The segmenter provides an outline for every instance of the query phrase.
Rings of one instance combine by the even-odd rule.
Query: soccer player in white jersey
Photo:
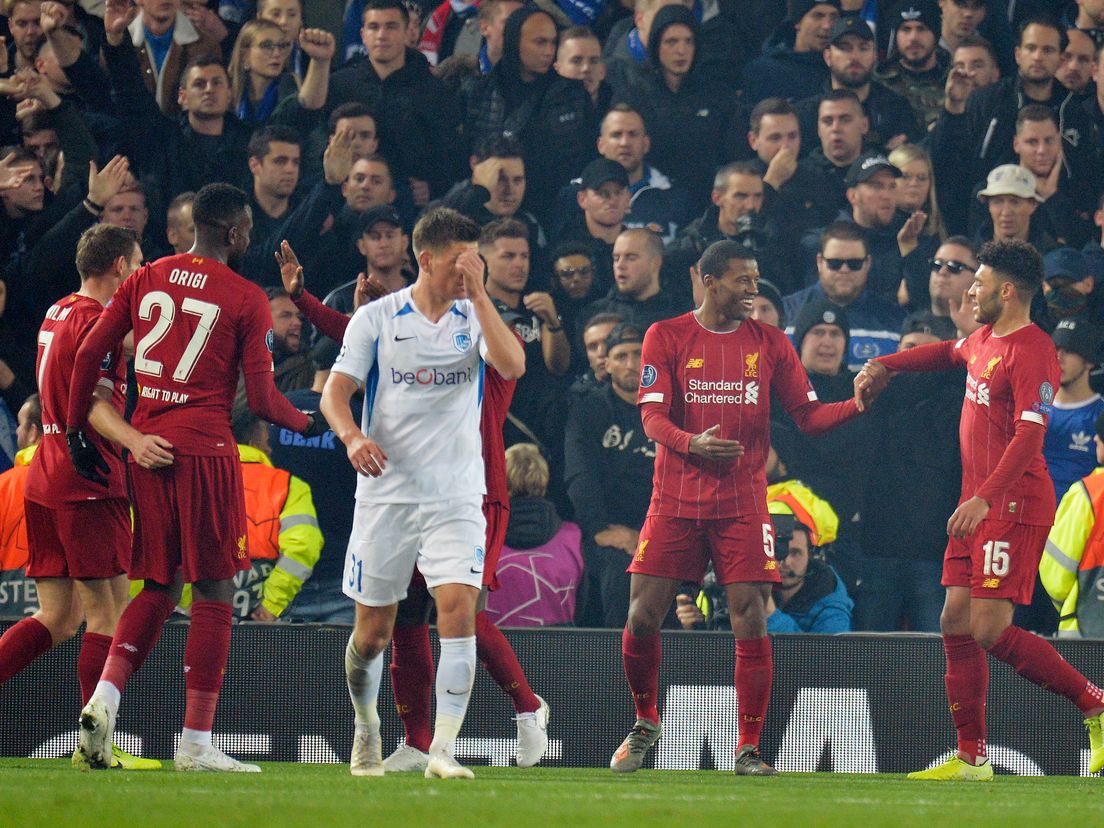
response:
[[[428,212],[415,227],[412,241],[420,272],[414,285],[360,308],[349,323],[341,350],[323,392],[321,406],[359,475],[354,520],[346,558],[343,592],[356,602],[356,617],[345,660],[349,690],[356,717],[350,769],[354,776],[382,776],[383,771],[377,700],[385,650],[391,637],[397,609],[417,564],[436,600],[441,649],[436,681],[436,720],[425,777],[472,778],[473,773],[456,762],[452,749],[468,705],[476,664],[475,615],[483,574],[485,524],[481,506],[485,486],[479,427],[484,359],[508,380],[524,373],[524,350],[500,318],[484,288],[484,263],[476,251],[479,226],[454,210],[440,209]],[[366,389],[362,425],[355,424],[348,402],[359,387]]]

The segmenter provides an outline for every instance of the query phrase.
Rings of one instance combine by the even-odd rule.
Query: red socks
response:
[[[175,604],[167,591],[144,588],[125,609],[118,624],[109,654],[104,663],[101,680],[109,682],[122,691],[132,673],[140,667],[159,638],[165,621],[172,612]]]
[[[102,674],[105,662],[109,653],[112,641],[110,636],[86,631],[82,637],[82,642],[77,664],[77,670],[81,693],[81,706],[86,705],[91,697]]]
[[[1013,667],[1018,674],[1041,687],[1070,700],[1085,714],[1102,706],[1102,692],[1073,667],[1045,640],[1018,627],[1008,626],[989,651],[992,655]]]
[[[430,642],[428,624],[395,627],[392,638],[392,656],[389,668],[394,700],[405,732],[406,744],[427,753],[432,740],[431,707],[433,697],[434,667]]]
[[[227,662],[230,643],[232,611],[230,605],[212,601],[197,601],[192,604],[192,616],[186,644],[184,660],[186,696],[186,703],[184,727],[195,731],[211,731],[219,694]]]
[[[476,616],[476,634],[477,656],[487,671],[507,695],[511,697],[516,713],[536,712],[539,708],[540,702],[529,686],[523,670],[510,643],[485,612],[479,612]]]
[[[26,617],[11,627],[0,638],[0,684],[5,683],[41,655],[51,649],[53,645],[52,636],[48,628],[35,618]]]
[[[644,719],[654,724],[659,723],[658,704],[658,678],[661,655],[661,642],[659,633],[650,636],[640,637],[632,635],[627,626],[623,632],[622,651],[625,674],[632,693],[637,718]]]
[[[757,639],[737,639],[735,647],[736,656],[734,677],[739,710],[738,747],[749,745],[758,746],[769,703],[772,685],[773,663],[770,639],[765,636]]]
[[[970,635],[944,636],[943,640],[946,656],[945,686],[950,710],[957,734],[958,751],[975,764],[978,758],[987,756],[985,714],[989,674],[986,654]]]

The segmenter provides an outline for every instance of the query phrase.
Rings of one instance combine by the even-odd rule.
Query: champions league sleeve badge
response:
[[[654,366],[646,364],[642,369],[640,384],[642,388],[648,388],[656,383],[658,376],[657,370]]]

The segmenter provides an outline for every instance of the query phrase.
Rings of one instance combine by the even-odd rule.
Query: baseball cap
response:
[[[378,205],[369,209],[363,216],[362,223],[363,232],[366,232],[379,222],[386,222],[400,229],[403,229],[403,222],[397,212],[391,205]]]
[[[954,322],[948,317],[935,316],[931,311],[916,311],[907,316],[901,328],[901,337],[914,333],[922,333],[934,335],[945,341],[955,338],[957,332]]]
[[[941,31],[941,12],[935,0],[900,0],[891,9],[889,17],[889,24],[894,30],[902,24],[908,22],[920,22],[938,36]]]
[[[826,5],[834,7],[838,11],[842,11],[841,0],[790,0],[789,5],[789,13],[788,20],[795,23],[798,22],[816,6],[821,5]]]
[[[883,153],[867,153],[860,156],[850,167],[844,182],[850,187],[866,181],[880,171],[885,170],[891,173],[894,178],[900,178],[902,174],[900,170],[890,162]]]
[[[619,344],[633,343],[638,344],[642,343],[643,338],[643,334],[639,326],[631,322],[620,322],[610,332],[605,341],[607,353]]]
[[[1052,250],[1044,255],[1044,281],[1050,281],[1054,279],[1068,279],[1073,282],[1083,281],[1087,274],[1085,257],[1080,251],[1067,247]]]
[[[875,41],[875,36],[868,23],[860,17],[840,17],[833,27],[829,35],[829,44],[835,44],[838,40],[847,35],[854,35],[865,41]]]
[[[583,189],[597,190],[604,184],[611,181],[620,184],[627,189],[629,185],[628,173],[621,164],[604,157],[601,157],[590,162],[584,169],[581,176],[581,185]]]
[[[1041,201],[1036,193],[1036,178],[1032,172],[1023,167],[1013,164],[1004,164],[995,168],[988,173],[986,187],[977,194],[980,201],[989,196],[1009,195]]]
[[[1100,345],[1100,330],[1093,324],[1083,319],[1069,318],[1060,321],[1053,332],[1052,337],[1055,347],[1076,353],[1088,361],[1095,363],[1099,359]]]

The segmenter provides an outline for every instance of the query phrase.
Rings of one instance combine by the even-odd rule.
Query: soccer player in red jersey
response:
[[[709,558],[725,590],[736,640],[735,682],[739,705],[737,775],[773,775],[776,771],[761,759],[758,745],[772,684],[772,654],[766,631],[766,606],[772,585],[780,580],[775,557],[773,529],[766,502],[765,463],[769,446],[769,411],[772,392],[803,431],[821,434],[859,414],[854,400],[827,405],[818,402],[794,348],[781,330],[750,319],[760,273],[753,252],[732,241],[720,241],[707,248],[698,265],[704,300],[696,311],[653,324],[644,335],[639,402],[644,430],[657,444],[652,499],[632,562],[629,615],[622,642],[624,667],[636,709],[636,723],[610,761],[613,772],[635,772],[661,734],[657,701],[661,624],[683,581],[701,581]]]
[[[496,572],[509,520],[509,498],[506,481],[503,428],[517,380],[507,380],[491,366],[487,366],[480,424],[487,493],[484,497],[483,510],[487,523],[483,586],[476,621],[477,657],[514,704],[517,715],[518,744],[516,760],[520,768],[538,764],[547,748],[548,704],[532,691],[511,644],[484,611],[487,591],[497,588]],[[396,706],[404,728],[405,743],[383,761],[385,772],[424,772],[432,739],[430,716],[434,670],[427,620],[430,598],[423,579],[416,572],[407,597],[400,602],[392,640],[392,656],[389,669]],[[312,324],[324,335],[340,343],[350,318],[322,304],[303,285],[303,271],[290,245],[285,240],[277,257],[285,290]],[[356,292],[368,301],[382,294],[382,288],[361,275]]]
[[[37,373],[44,434],[35,459],[28,468],[24,496],[29,555],[28,576],[35,578],[41,609],[9,629],[0,640],[0,684],[9,679],[43,653],[74,635],[83,617],[86,621],[77,667],[83,705],[89,700],[100,676],[126,598],[127,582],[123,573],[131,548],[130,510],[120,455],[102,435],[127,447],[138,463],[157,469],[172,462],[171,445],[160,437],[141,434],[122,420],[126,375],[121,342],[117,343],[96,373],[95,390],[84,398],[88,417],[98,432],[89,435],[111,473],[101,484],[79,477],[70,463],[64,437],[72,369],[77,349],[120,284],[142,261],[137,235],[130,229],[100,224],[85,231],[77,245],[76,264],[81,277],[81,289],[51,305],[38,334]],[[148,769],[160,767],[158,762],[134,758],[115,748],[107,757],[124,768]],[[87,528],[95,526],[96,538],[91,540]]]
[[[881,388],[892,371],[939,371],[961,366],[968,370],[960,430],[963,475],[960,503],[949,519],[942,583],[947,589],[941,624],[947,663],[945,681],[950,709],[958,739],[958,753],[940,766],[910,774],[908,778],[940,780],[989,780],[994,772],[986,756],[985,708],[988,684],[987,652],[1013,667],[1021,676],[1072,701],[1083,713],[1091,742],[1090,772],[1104,768],[1104,737],[1101,732],[1104,694],[1062,658],[1046,640],[1012,625],[1014,605],[1030,603],[1039,563],[1055,511],[1055,496],[1042,453],[1047,421],[1060,375],[1055,348],[1049,336],[1030,321],[1031,300],[1043,283],[1043,262],[1037,251],[1027,243],[1013,240],[988,243],[977,258],[980,265],[969,293],[974,303],[974,319],[983,326],[963,340],[926,345],[883,357],[866,366],[856,380],[856,402],[862,402],[862,393]]]
[[[190,252],[167,257],[139,269],[122,285],[76,354],[66,419],[71,459],[81,475],[91,475],[103,459],[85,428],[87,400],[98,377],[97,367],[110,348],[133,329],[138,397],[133,423],[137,429],[155,431],[173,445],[173,464],[158,470],[132,463],[129,470],[135,509],[134,545],[129,575],[146,583],[120,619],[100,681],[81,714],[79,752],[91,767],[105,767],[121,694],[131,674],[143,663],[178,599],[183,583],[192,583],[194,600],[184,659],[186,702],[184,728],[175,759],[176,770],[259,771],[259,767],[238,762],[212,746],[211,729],[230,644],[234,574],[248,567],[242,478],[229,418],[239,377],[244,373],[250,407],[262,418],[309,436],[325,431],[324,418],[295,410],[277,391],[273,382],[271,316],[265,293],[230,269],[248,248],[252,221],[246,194],[230,185],[212,184],[200,189],[193,204],[196,241]]]

